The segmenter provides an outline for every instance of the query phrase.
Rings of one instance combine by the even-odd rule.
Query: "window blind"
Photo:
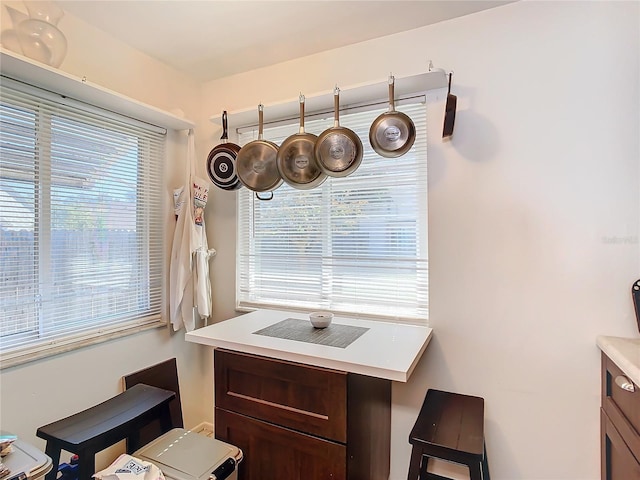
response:
[[[340,124],[355,131],[363,142],[364,156],[360,167],[349,177],[329,178],[320,186],[311,190],[299,190],[284,184],[274,191],[274,200],[262,201],[246,188],[239,191],[236,294],[238,309],[275,308],[310,310],[325,309],[339,313],[421,323],[427,322],[428,302],[426,108],[425,103],[413,103],[396,107],[411,117],[416,127],[416,140],[411,150],[402,157],[389,159],[375,154],[368,141],[369,128],[376,117],[387,109],[387,105],[365,111],[341,112]],[[298,132],[300,124],[265,126],[264,138],[279,144],[291,134]],[[333,114],[322,118],[305,118],[305,131],[318,135],[333,124]],[[257,129],[240,133],[239,140],[241,145],[257,138]]]
[[[160,324],[163,262],[163,237],[161,193],[165,137],[160,129],[116,114],[85,105],[4,78],[0,90],[0,357],[2,367],[102,340],[129,331]]]

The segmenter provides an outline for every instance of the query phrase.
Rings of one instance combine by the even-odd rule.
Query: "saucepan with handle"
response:
[[[304,113],[305,99],[304,95],[300,95],[299,99],[300,105],[300,128],[298,133],[288,136],[280,146],[277,157],[277,166],[281,176],[286,183],[295,188],[304,190],[311,189],[320,185],[326,180],[327,176],[320,168],[315,158],[314,151],[317,136],[313,134],[305,132],[304,125]]]
[[[236,159],[241,147],[235,143],[228,142],[227,125],[227,111],[223,111],[222,118],[223,133],[221,137],[222,143],[214,147],[210,152],[208,156],[206,165],[208,174],[212,182],[218,187],[225,190],[235,190],[242,187],[236,171]]]
[[[379,155],[388,158],[393,158],[402,156],[410,150],[414,143],[416,135],[415,125],[409,116],[400,111],[395,110],[394,85],[395,79],[392,74],[389,78],[389,109],[377,117],[371,125],[369,133],[369,140],[372,147]]]
[[[327,129],[319,135],[315,143],[314,152],[315,157],[321,170],[329,176],[336,177],[344,177],[349,175],[355,171],[361,163],[363,156],[363,146],[361,140],[355,132],[348,128],[339,125],[339,88],[336,86],[334,90],[334,126]]]
[[[243,146],[238,153],[237,162],[238,175],[242,183],[248,188],[256,193],[256,197],[261,200],[271,200],[273,197],[273,190],[277,189],[283,182],[282,178],[278,170],[276,162],[279,149],[275,143],[263,139],[263,112],[264,108],[261,103],[258,107],[259,123],[259,132],[258,139],[250,142]],[[259,193],[270,192],[270,196],[266,197],[259,196]]]

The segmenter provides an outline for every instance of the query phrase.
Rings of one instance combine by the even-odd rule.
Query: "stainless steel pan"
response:
[[[277,157],[277,167],[281,176],[286,183],[295,188],[304,190],[311,189],[321,184],[326,180],[327,176],[320,168],[316,160],[314,153],[314,148],[317,136],[313,134],[304,132],[304,111],[305,97],[300,94],[300,128],[299,132],[288,137],[280,146]]]
[[[263,104],[258,105],[259,123],[259,132],[258,139],[250,142],[243,146],[240,150],[237,157],[237,168],[240,181],[248,188],[256,193],[256,197],[261,200],[269,200],[273,198],[273,190],[277,189],[283,182],[276,164],[279,148],[275,143],[263,139]],[[261,197],[258,193],[270,192],[270,197]]]
[[[340,126],[339,121],[339,89],[336,85],[334,92],[334,126],[327,129],[319,135],[315,143],[314,154],[317,162],[321,170],[329,176],[336,177],[343,177],[347,176],[355,171],[361,163],[363,156],[363,146],[361,141],[357,134],[348,128]]]
[[[410,150],[415,140],[416,134],[415,126],[410,117],[403,113],[395,110],[394,87],[394,76],[389,76],[389,107],[388,111],[383,113],[376,118],[370,127],[369,138],[370,143],[373,149],[380,155],[387,158],[393,158],[401,156]]]

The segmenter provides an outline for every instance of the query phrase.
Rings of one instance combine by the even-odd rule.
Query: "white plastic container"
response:
[[[12,451],[1,460],[10,471],[10,473],[5,479],[20,478],[27,480],[37,480],[43,478],[52,468],[52,459],[34,446],[17,438],[12,444]]]
[[[243,458],[243,453],[239,448],[218,440],[180,428],[175,428],[146,445],[132,454],[136,458],[153,463],[161,470],[167,480],[237,480],[237,466]]]

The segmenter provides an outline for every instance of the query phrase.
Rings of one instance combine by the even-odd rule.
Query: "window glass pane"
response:
[[[137,195],[138,141],[137,137],[57,116],[52,119],[51,168],[52,181],[51,190],[51,251],[52,295],[44,301],[44,328],[59,328],[59,319],[73,317],[85,324],[99,324],[110,317],[117,317],[138,311],[139,264],[145,260],[137,249]]]
[[[0,358],[3,366],[90,343],[145,326],[162,324],[161,311],[163,256],[162,192],[163,184],[164,134],[109,112],[68,102],[61,103],[50,93],[40,93],[35,88],[4,81],[0,88],[0,280]]]
[[[35,181],[37,174],[35,159],[35,113],[31,111],[0,103],[0,279],[0,333],[13,336],[38,331],[38,286],[36,263],[37,251],[34,240],[36,232],[36,194]]]
[[[417,137],[413,148],[401,158],[382,158],[373,151],[368,142],[369,126],[385,108],[356,113],[341,113],[341,125],[352,129],[363,139],[364,157],[360,167],[348,177],[327,179],[321,186],[311,190],[299,190],[284,184],[275,191],[273,201],[259,201],[249,189],[242,189],[239,194],[237,303],[239,307],[260,307],[297,308],[306,310],[324,308],[343,313],[390,317],[412,321],[426,321],[428,304],[426,128],[426,108],[422,103],[397,107],[410,116],[416,125]],[[299,124],[265,128],[264,137],[279,144],[290,135],[298,131]],[[305,120],[305,130],[318,135],[333,124],[333,116],[322,119]],[[239,137],[241,145],[257,137],[257,132],[246,132]]]

